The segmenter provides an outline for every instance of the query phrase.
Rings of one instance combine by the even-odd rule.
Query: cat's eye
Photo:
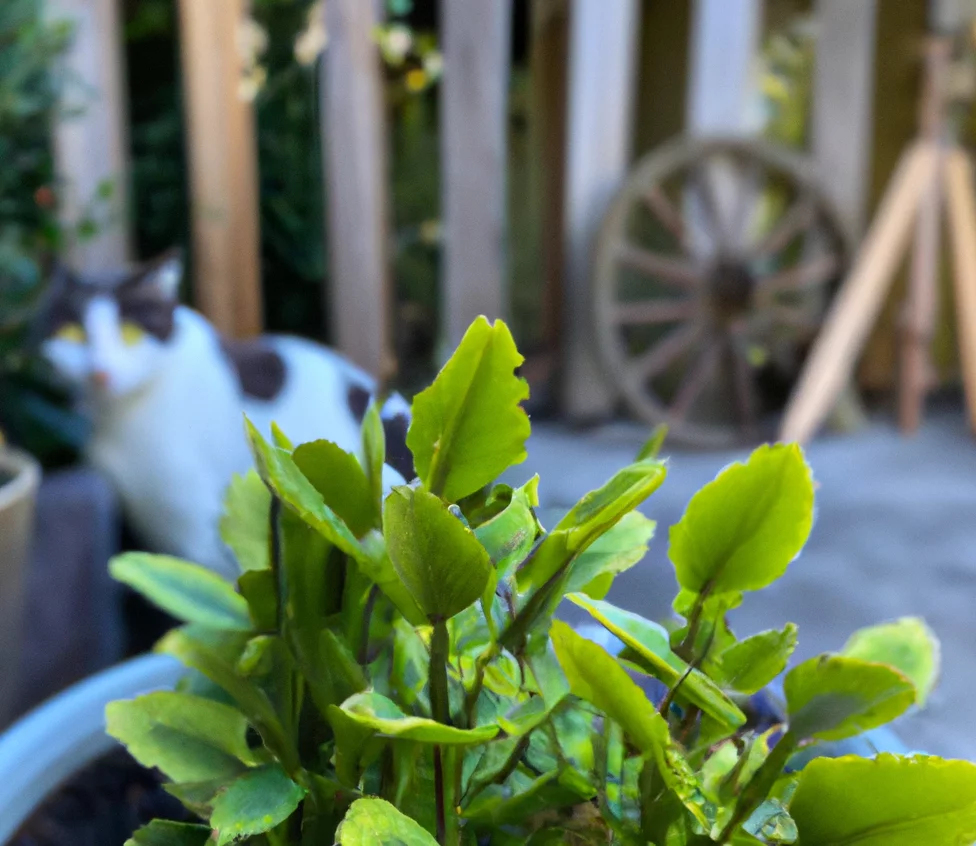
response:
[[[129,321],[124,321],[121,326],[121,335],[123,343],[127,346],[132,346],[141,342],[145,335],[144,330],[138,325]]]
[[[86,334],[84,328],[77,322],[63,324],[57,331],[54,336],[56,339],[79,344],[86,342]]]

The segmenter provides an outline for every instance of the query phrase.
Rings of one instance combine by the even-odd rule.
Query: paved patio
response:
[[[732,616],[733,628],[745,635],[792,620],[800,626],[799,659],[842,646],[850,632],[861,626],[905,615],[922,615],[942,640],[943,669],[941,682],[925,711],[904,716],[896,729],[911,747],[933,753],[976,760],[976,442],[967,431],[961,410],[948,409],[930,415],[917,437],[905,439],[885,420],[855,435],[821,438],[806,451],[819,485],[816,522],[807,548],[780,581],[761,594],[749,595]],[[633,424],[617,424],[583,432],[552,424],[538,423],[530,442],[528,463],[508,474],[515,481],[537,472],[542,475],[542,506],[554,509],[565,508],[634,457],[647,431]],[[663,487],[648,500],[644,511],[658,521],[658,533],[644,562],[618,579],[609,599],[646,616],[660,618],[669,612],[675,584],[667,554],[667,527],[678,520],[690,496],[725,465],[746,453],[671,452],[671,472]]]

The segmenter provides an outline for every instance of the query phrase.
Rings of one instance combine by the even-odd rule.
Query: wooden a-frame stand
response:
[[[915,222],[912,258],[900,340],[899,415],[902,431],[913,432],[919,425],[926,395],[933,383],[930,349],[937,314],[941,225],[944,216],[951,234],[953,272],[960,355],[969,422],[976,432],[976,200],[970,156],[948,138],[945,113],[948,70],[952,46],[950,37],[937,37],[927,45],[926,79],[921,111],[921,135],[903,155],[851,271],[839,291],[802,372],[784,416],[780,436],[783,441],[807,442],[823,424],[849,380],[908,245]]]

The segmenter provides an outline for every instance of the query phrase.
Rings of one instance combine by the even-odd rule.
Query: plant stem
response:
[[[455,781],[452,772],[447,772],[451,758],[443,747],[438,745],[433,748],[437,822],[437,838],[441,846],[457,846],[459,842],[459,830],[456,812]],[[449,656],[449,635],[446,620],[438,620],[434,622],[430,648],[429,683],[432,716],[436,721],[451,726],[447,671]]]

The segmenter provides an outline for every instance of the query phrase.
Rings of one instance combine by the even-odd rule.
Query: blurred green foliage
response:
[[[73,459],[88,430],[80,418],[70,411],[68,394],[46,362],[35,353],[31,323],[45,293],[46,271],[64,236],[57,223],[57,188],[50,142],[50,126],[65,79],[58,62],[70,39],[70,27],[62,23],[42,21],[40,0],[1,0],[0,5],[0,161],[4,162],[0,172],[0,427],[13,442],[25,447],[49,466]],[[83,237],[89,227],[87,219],[80,222],[77,237]]]

